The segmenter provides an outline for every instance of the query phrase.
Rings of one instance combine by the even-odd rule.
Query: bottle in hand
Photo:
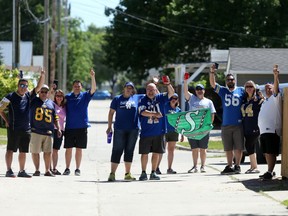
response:
[[[112,140],[112,133],[113,135],[112,131],[108,133],[107,136],[107,143],[110,144]]]

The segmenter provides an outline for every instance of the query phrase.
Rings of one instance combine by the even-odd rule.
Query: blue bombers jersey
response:
[[[169,101],[167,93],[160,93],[162,94],[157,94],[154,99],[151,99],[146,96],[141,99],[139,103],[139,109],[138,107],[139,112],[139,116],[141,128],[140,138],[144,137],[157,136],[163,134],[165,134],[167,130],[166,127],[165,112],[165,108],[164,110],[165,103]],[[146,117],[140,114],[145,110],[150,111],[161,112],[163,116],[162,118],[152,118]]]
[[[125,130],[139,129],[138,110],[138,104],[140,99],[144,97],[144,94],[135,94],[137,95],[133,95],[128,98],[126,98],[122,95],[115,96],[110,105],[110,108],[116,111],[116,113],[114,125],[114,129]]]
[[[222,103],[223,111],[222,126],[233,125],[240,125],[242,122],[241,106],[243,101],[244,95],[245,92],[243,87],[237,87],[232,91],[230,91],[227,87],[221,86],[217,84],[214,90],[220,96]]]

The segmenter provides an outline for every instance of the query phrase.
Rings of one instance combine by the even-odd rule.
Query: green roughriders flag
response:
[[[193,139],[199,140],[206,136],[210,131],[213,128],[212,123],[211,117],[211,113],[210,109],[200,109],[198,110],[168,114],[167,113],[167,118],[170,125],[174,127],[176,132],[180,134],[182,134],[188,138]]]

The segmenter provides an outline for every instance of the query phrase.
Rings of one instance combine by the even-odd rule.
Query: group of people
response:
[[[221,98],[223,110],[223,117],[222,121],[221,134],[227,161],[227,165],[221,174],[239,174],[241,170],[240,164],[244,148],[245,147],[250,159],[250,168],[244,173],[258,173],[256,156],[255,151],[256,145],[259,145],[259,136],[260,138],[260,145],[268,165],[268,171],[258,177],[262,179],[267,180],[272,179],[275,174],[273,171],[276,163],[276,158],[279,153],[281,129],[281,95],[279,91],[279,74],[278,65],[275,65],[273,69],[274,79],[274,84],[269,83],[265,85],[265,91],[266,97],[263,96],[261,92],[256,90],[256,84],[251,80],[247,81],[243,87],[237,87],[235,84],[235,77],[231,74],[226,74],[226,86],[228,87],[217,85],[215,78],[216,68],[213,64],[210,69],[210,84],[214,90]],[[235,164],[233,168],[233,157],[235,160]]]
[[[136,94],[135,88],[133,82],[127,82],[124,86],[123,93],[112,100],[108,117],[108,127],[106,131],[107,135],[112,132],[112,122],[114,113],[116,113],[114,126],[113,145],[111,159],[111,170],[107,181],[116,181],[115,174],[122,155],[124,152],[125,175],[124,180],[137,180],[131,174],[130,170],[134,151],[140,128],[139,153],[141,156],[141,167],[142,171],[139,180],[142,181],[148,180],[147,173],[148,156],[150,152],[152,153],[151,160],[151,171],[149,180],[160,180],[159,174],[161,173],[159,166],[167,145],[168,153],[167,157],[168,165],[167,174],[173,174],[178,173],[172,167],[174,156],[174,151],[176,143],[179,139],[179,134],[175,132],[175,128],[169,124],[165,115],[171,113],[177,113],[182,111],[179,107],[179,97],[170,83],[169,78],[164,84],[167,88],[167,92],[160,93],[156,86],[155,82],[148,83],[146,87],[146,94]],[[202,84],[197,85],[195,95],[188,91],[187,79],[184,82],[184,92],[186,100],[189,101],[190,110],[195,110],[205,108],[211,109],[211,117],[213,122],[215,111],[214,105],[211,100],[204,97],[205,90]],[[192,149],[192,155],[194,166],[187,173],[197,172],[198,155],[200,151],[201,164],[200,171],[205,172],[206,151],[208,147],[209,134],[200,140],[188,139]],[[182,142],[184,138],[182,134],[180,139]]]
[[[7,128],[7,134],[8,140],[5,158],[7,169],[5,177],[16,177],[11,167],[13,159],[13,153],[19,149],[19,171],[17,176],[28,178],[33,177],[25,171],[26,153],[31,152],[33,163],[36,169],[32,176],[40,176],[40,153],[43,152],[45,170],[44,175],[52,177],[62,174],[57,170],[58,156],[58,151],[62,143],[64,134],[65,134],[64,147],[66,149],[65,156],[66,168],[62,175],[70,175],[70,166],[72,158],[72,149],[76,147],[75,160],[76,164],[75,175],[79,177],[82,154],[82,149],[87,148],[87,128],[89,127],[88,114],[88,105],[96,89],[95,73],[91,68],[90,72],[91,80],[91,89],[82,93],[82,83],[78,80],[73,81],[72,92],[65,96],[63,91],[53,86],[52,91],[45,83],[45,71],[42,70],[36,87],[30,91],[28,89],[28,80],[21,78],[18,82],[17,90],[6,95],[0,102],[0,114],[4,121]],[[8,108],[8,117],[5,112],[6,108]],[[63,122],[66,121],[65,127]]]

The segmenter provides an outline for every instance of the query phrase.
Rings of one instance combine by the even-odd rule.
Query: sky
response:
[[[109,7],[114,8],[118,5],[120,0],[68,0],[68,1],[71,5],[71,17],[81,17],[84,21],[84,28],[88,27],[89,25],[93,23],[98,27],[102,27],[110,25],[109,20],[113,18],[111,17],[106,17],[104,13],[105,7],[105,6]]]

